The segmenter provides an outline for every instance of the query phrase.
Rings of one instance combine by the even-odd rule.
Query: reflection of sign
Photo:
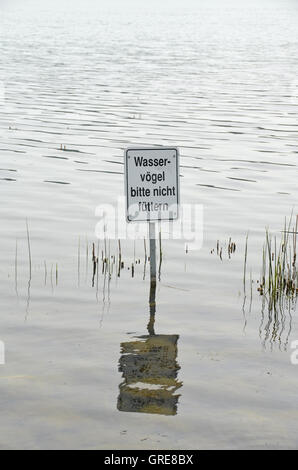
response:
[[[168,415],[175,415],[177,412],[177,405],[180,394],[175,394],[176,390],[182,386],[182,383],[177,380],[177,375],[180,368],[177,362],[177,349],[178,335],[153,335],[139,337],[136,341],[121,343],[121,357],[119,361],[119,371],[123,373],[124,382],[119,386],[120,392],[117,407],[119,411],[153,413]]]
[[[178,218],[179,194],[179,157],[177,148],[164,148],[138,149],[132,148],[125,150],[125,181],[126,203],[126,210],[127,222],[136,221],[173,220]]]

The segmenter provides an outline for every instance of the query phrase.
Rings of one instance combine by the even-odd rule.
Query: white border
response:
[[[177,220],[179,218],[180,198],[180,158],[179,149],[174,146],[160,146],[150,147],[135,146],[131,147],[124,148],[124,186],[125,202],[126,220],[128,223],[137,222],[142,222],[153,223],[164,220],[171,221]],[[170,218],[160,218],[151,220],[149,219],[144,219],[130,220],[128,214],[128,196],[127,189],[128,185],[127,168],[127,152],[132,150],[145,150],[149,151],[164,150],[172,150],[176,151],[176,162],[177,184],[177,213],[176,217]]]

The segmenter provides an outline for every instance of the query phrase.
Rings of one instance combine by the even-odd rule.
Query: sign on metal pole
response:
[[[156,147],[154,148],[128,148],[125,152],[125,182],[126,204],[126,218],[128,222],[138,222],[145,221],[152,222],[162,220],[174,220],[178,218],[179,212],[179,156],[178,149],[174,147]]]

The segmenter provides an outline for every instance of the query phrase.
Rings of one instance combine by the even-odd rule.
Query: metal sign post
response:
[[[150,252],[150,288],[149,301],[150,319],[147,328],[150,336],[155,334],[154,327],[156,308],[156,236],[155,223],[149,222],[149,230]]]
[[[149,226],[150,258],[150,295],[149,299],[151,320],[155,314],[156,277],[156,231],[155,222],[163,220],[176,220],[179,215],[179,199],[180,195],[179,180],[179,156],[178,149],[174,147],[156,147],[152,148],[129,148],[125,150],[124,160],[125,168],[126,222],[147,222]]]
[[[152,283],[156,284],[156,236],[155,223],[151,222],[149,222],[149,229],[150,249],[150,273],[151,285]]]

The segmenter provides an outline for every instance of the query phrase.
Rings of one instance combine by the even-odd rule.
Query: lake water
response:
[[[161,7],[154,1],[150,8],[131,2],[121,9],[117,2],[0,2],[0,235],[0,340],[5,343],[6,363],[0,366],[0,447],[28,449],[102,448],[106,449],[297,448],[298,419],[298,366],[291,365],[291,341],[298,340],[297,312],[294,304],[277,319],[269,313],[257,289],[266,227],[279,239],[285,218],[297,213],[298,5],[293,1],[230,2],[176,2]],[[181,156],[181,203],[204,205],[204,243],[199,251],[186,251],[183,240],[163,240],[160,279],[157,284],[155,318],[149,308],[149,263],[144,264],[144,241],[121,241],[123,268],[118,276],[118,241],[106,241],[106,255],[112,261],[101,269],[101,259],[104,243],[99,241],[99,271],[93,279],[92,242],[97,250],[95,209],[100,204],[116,203],[123,194],[123,151],[128,145],[147,146],[157,145],[178,146]],[[246,292],[243,285],[246,236],[248,232]],[[236,252],[228,253],[229,239],[236,244]],[[28,252],[28,233],[31,253],[31,273]]]

